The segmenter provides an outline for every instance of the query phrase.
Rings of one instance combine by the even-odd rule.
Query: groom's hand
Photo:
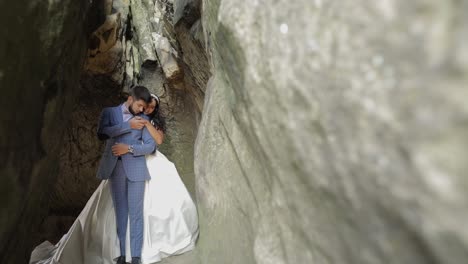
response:
[[[146,120],[141,118],[142,117],[135,117],[129,120],[129,124],[132,129],[141,129],[145,126]]]
[[[127,144],[117,143],[112,146],[112,152],[114,156],[120,156],[125,154],[129,152],[128,151],[129,146]]]

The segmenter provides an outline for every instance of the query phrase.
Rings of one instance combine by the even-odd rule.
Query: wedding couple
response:
[[[66,264],[81,263],[92,264],[97,263],[116,264],[147,264],[157,262],[167,256],[181,254],[192,249],[198,236],[198,221],[196,208],[175,167],[161,152],[157,151],[157,145],[162,143],[166,129],[164,120],[161,115],[159,97],[150,93],[146,87],[137,86],[132,88],[127,101],[116,107],[105,108],[102,112],[99,121],[97,135],[100,140],[106,140],[106,144],[96,177],[103,180],[86,205],[68,232],[56,245],[52,245],[47,241],[36,247],[32,253],[30,263],[42,264],[49,263],[59,263]]]

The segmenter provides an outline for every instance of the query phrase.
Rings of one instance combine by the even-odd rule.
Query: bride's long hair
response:
[[[154,94],[151,94],[152,100],[154,100],[156,101],[156,105],[154,111],[149,115],[148,116],[150,119],[151,124],[157,128],[157,129],[163,131],[165,134],[166,132],[166,123],[165,118],[162,114],[160,110],[160,102],[159,97]]]

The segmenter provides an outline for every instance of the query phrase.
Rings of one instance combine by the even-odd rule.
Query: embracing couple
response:
[[[37,247],[32,254],[30,263],[69,263],[141,264],[156,263],[166,256],[181,254],[192,249],[198,236],[198,220],[195,206],[173,163],[157,150],[157,146],[162,143],[166,129],[165,121],[160,112],[160,102],[158,96],[151,94],[146,87],[137,86],[132,88],[126,101],[120,105],[103,109],[99,119],[97,133],[99,140],[106,140],[106,145],[98,168],[97,177],[103,180],[69,231],[56,245],[52,245],[47,241]]]

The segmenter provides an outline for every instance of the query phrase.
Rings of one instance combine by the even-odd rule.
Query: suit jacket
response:
[[[98,124],[97,135],[100,140],[106,140],[106,145],[98,169],[97,178],[102,179],[109,179],[116,165],[118,157],[112,154],[111,147],[116,143],[121,143],[133,145],[134,153],[128,153],[121,156],[124,169],[128,179],[131,181],[143,181],[151,178],[146,164],[145,155],[150,154],[155,152],[157,147],[155,142],[149,133],[146,127],[140,130],[130,128],[129,122],[124,122],[121,105],[118,106],[105,108],[101,113]],[[148,120],[148,117],[141,113],[139,116]]]

